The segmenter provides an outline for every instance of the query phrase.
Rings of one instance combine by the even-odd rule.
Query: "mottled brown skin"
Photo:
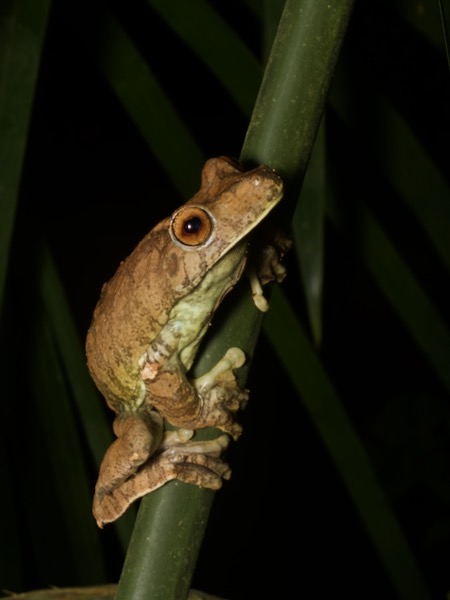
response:
[[[206,242],[187,246],[173,234],[177,220],[168,217],[148,233],[103,289],[87,336],[86,347],[89,371],[110,407],[117,415],[114,428],[118,438],[108,451],[102,464],[94,501],[94,513],[100,526],[120,515],[134,499],[174,478],[215,488],[228,471],[218,456],[220,452],[205,443],[204,452],[200,453],[201,444],[179,439],[163,440],[162,418],[179,427],[190,430],[213,425],[237,438],[241,427],[234,422],[234,414],[246,400],[246,394],[237,386],[232,370],[242,365],[245,359],[240,349],[231,349],[211,372],[196,382],[185,377],[192,364],[200,342],[220,301],[241,276],[246,259],[247,235],[281,198],[282,186],[280,179],[272,170],[262,166],[246,173],[230,159],[218,158],[207,161],[203,171],[200,191],[179,210],[182,215],[196,207],[209,212],[212,231]],[[175,456],[184,456],[180,467]],[[172,444],[177,450],[166,450]]]

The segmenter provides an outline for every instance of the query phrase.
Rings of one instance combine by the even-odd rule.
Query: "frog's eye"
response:
[[[184,206],[174,213],[171,219],[170,226],[170,232],[173,240],[185,246],[196,247],[205,244],[211,237],[214,227],[212,218],[203,208],[192,206]]]

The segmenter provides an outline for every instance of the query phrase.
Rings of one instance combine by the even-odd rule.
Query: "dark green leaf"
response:
[[[324,230],[326,182],[326,155],[325,132],[325,120],[322,121],[309,165],[307,170],[298,204],[293,216],[293,230],[294,244],[301,273],[311,329],[316,345],[320,345],[322,334],[322,306],[324,255]]]
[[[353,224],[349,227],[341,217],[334,206],[330,206],[331,215],[335,223],[343,227],[348,239],[362,257],[383,292],[394,307],[399,317],[447,390],[450,391],[450,371],[448,367],[450,352],[450,333],[443,319],[386,234],[368,209],[362,203],[359,207],[359,226],[357,230]]]
[[[0,10],[0,215],[0,312],[2,306],[10,246],[19,192],[21,172],[25,153],[28,129],[42,50],[51,0],[36,0],[32,2],[25,0],[8,0],[1,3]]]
[[[312,348],[296,316],[281,290],[276,288],[272,296],[271,308],[265,321],[265,330],[289,376],[299,393],[352,498],[364,524],[399,595],[403,600],[420,599],[431,599],[428,591],[402,532],[373,470],[364,448],[343,408],[339,398]]]
[[[249,115],[253,107],[261,76],[261,67],[258,61],[238,36],[226,23],[206,0],[192,0],[188,3],[174,2],[167,2],[163,0],[146,0],[152,7],[185,42],[210,69],[244,113]]]
[[[70,394],[65,382],[48,323],[44,316],[36,326],[33,354],[29,358],[33,376],[36,405],[39,411],[39,429],[50,460],[45,469],[51,469],[56,487],[56,496],[48,500],[59,506],[63,520],[61,524],[67,536],[67,555],[66,560],[70,560],[72,571],[77,574],[80,581],[93,582],[99,577],[106,581],[106,575],[99,538],[91,513],[91,491],[84,463],[81,443],[76,426],[76,417],[71,405]]]
[[[74,25],[80,33],[84,43],[90,48],[106,78],[122,104],[126,112],[173,183],[183,197],[189,196],[198,186],[198,178],[204,159],[200,148],[175,109],[171,99],[166,94],[130,37],[113,14],[104,9],[100,30],[91,31],[84,15],[78,13],[76,9],[70,9]]]
[[[61,368],[70,385],[71,390],[91,454],[95,464],[99,466],[106,449],[112,443],[113,438],[110,420],[106,418],[103,408],[103,400],[96,390],[87,370],[84,350],[81,344],[61,281],[57,273],[55,265],[48,248],[44,246],[42,252],[42,259],[39,282],[40,290],[47,315],[58,350],[61,362],[54,368]],[[122,519],[115,524],[124,553],[127,548],[135,515],[133,509]],[[50,412],[55,405],[49,405]]]

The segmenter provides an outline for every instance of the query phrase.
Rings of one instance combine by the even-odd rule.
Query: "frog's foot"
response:
[[[201,400],[200,412],[196,419],[196,429],[209,426],[216,427],[229,434],[236,440],[242,432],[242,427],[235,422],[235,413],[246,405],[248,398],[248,391],[240,389],[232,370],[242,366],[246,361],[244,352],[238,348],[230,348],[219,362],[207,373],[192,382]]]
[[[273,281],[280,283],[284,280],[286,273],[286,269],[281,262],[285,254],[292,246],[292,239],[277,229],[271,233],[270,242],[264,245],[260,251],[258,257],[249,263],[247,271],[251,287],[253,300],[257,308],[263,312],[268,311],[269,305],[263,294],[262,286]]]
[[[137,413],[123,414],[116,417],[113,428],[117,438],[111,445],[106,452],[100,467],[99,475],[95,491],[96,496],[101,496],[120,486],[122,482],[129,478],[149,457],[160,446],[163,435],[163,422],[161,416],[155,411],[148,410]]]
[[[175,479],[198,486],[215,490],[221,487],[223,479],[229,479],[231,475],[230,467],[220,459],[221,452],[227,447],[229,439],[225,434],[213,440],[203,441],[184,441],[184,437],[180,439],[176,432],[170,432],[165,438],[160,448],[148,461],[137,470],[135,474],[116,488],[105,494],[94,496],[93,512],[99,528],[115,520],[122,515],[135,500]]]

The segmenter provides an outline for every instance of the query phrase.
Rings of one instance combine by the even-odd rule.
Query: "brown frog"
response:
[[[235,413],[246,401],[247,393],[239,388],[232,371],[245,363],[245,354],[238,348],[231,348],[210,372],[195,380],[187,377],[200,343],[220,302],[241,277],[246,262],[248,235],[282,197],[282,182],[272,169],[264,166],[245,172],[231,159],[221,157],[208,160],[203,168],[201,189],[194,197],[149,232],[103,288],[87,337],[86,345],[88,368],[97,386],[116,415],[113,427],[117,438],[104,457],[95,491],[93,512],[100,527],[120,516],[134,500],[174,479],[214,489],[230,476],[230,469],[219,457],[228,442],[228,434],[236,440],[242,428],[235,421]],[[196,429],[215,426],[225,434],[209,442],[191,440]],[[259,286],[253,275],[256,304],[266,309]],[[164,433],[163,420],[180,429]],[[284,271],[275,266],[273,278],[281,279]]]

